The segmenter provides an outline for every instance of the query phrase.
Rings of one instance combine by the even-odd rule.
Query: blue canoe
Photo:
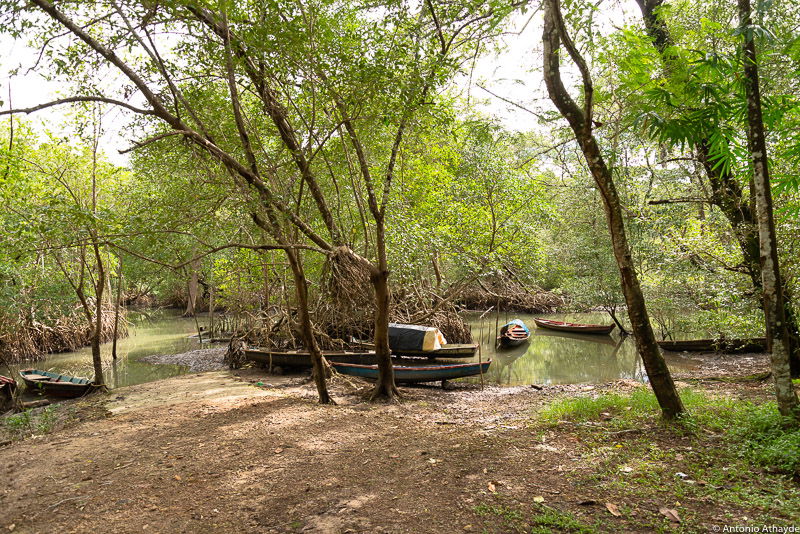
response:
[[[488,360],[484,362],[467,363],[461,364],[409,366],[393,365],[395,380],[398,383],[416,383],[441,381],[477,375],[486,373],[492,361]],[[340,373],[374,380],[378,378],[378,366],[334,362],[330,364]]]
[[[530,331],[523,321],[515,319],[501,327],[500,334],[497,339],[498,345],[506,348],[519,346],[528,341],[530,335]]]

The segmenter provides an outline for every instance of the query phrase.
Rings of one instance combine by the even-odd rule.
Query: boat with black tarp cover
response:
[[[389,323],[389,345],[393,354],[399,356],[420,356],[432,358],[469,358],[474,356],[478,348],[478,343],[460,344],[448,344],[444,336],[437,328],[433,327],[395,323]]]

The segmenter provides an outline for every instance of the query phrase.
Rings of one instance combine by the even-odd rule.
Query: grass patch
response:
[[[553,532],[562,532],[576,534],[593,534],[599,531],[596,527],[582,522],[571,513],[562,511],[551,507],[539,504],[532,513],[527,513],[509,506],[498,504],[484,504],[474,506],[473,511],[479,516],[491,518],[495,521],[499,520],[502,524],[502,532],[523,532],[533,534],[549,534]]]
[[[6,434],[13,440],[23,439],[32,435],[43,435],[52,432],[64,417],[64,411],[57,405],[52,405],[41,408],[36,408],[27,410],[14,414],[8,416],[3,419],[2,424]]]
[[[688,388],[679,392],[688,413],[675,424],[668,427],[679,433],[711,432],[722,436],[726,447],[741,457],[769,469],[800,477],[800,425],[780,415],[773,401],[761,404],[711,396]],[[592,397],[582,397],[562,399],[554,402],[540,412],[541,420],[548,425],[555,426],[564,421],[590,425],[602,422],[605,428],[618,430],[644,428],[645,425],[660,421],[660,411],[655,397],[651,389],[642,387],[627,395],[608,393]]]
[[[495,516],[509,522],[518,522],[524,519],[522,512],[512,508],[503,505],[483,504],[479,504],[474,509],[475,513],[481,516]]]
[[[727,432],[729,439],[738,444],[741,453],[748,459],[765,467],[800,477],[800,425],[788,418],[781,416],[777,411],[776,404],[771,402],[761,405],[749,404],[746,414],[740,414],[735,423]]]
[[[595,526],[588,525],[577,519],[573,514],[545,506],[541,506],[542,511],[534,515],[531,519],[532,529],[530,530],[531,534],[548,534],[554,532],[565,532],[577,534],[592,534],[599,531]]]

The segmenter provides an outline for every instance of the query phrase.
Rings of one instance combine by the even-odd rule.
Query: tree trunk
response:
[[[118,333],[119,315],[121,303],[122,272],[122,258],[120,255],[117,277],[117,291],[115,304],[112,349],[112,359],[117,360],[117,347]]]
[[[399,392],[395,384],[388,334],[390,295],[388,280],[389,273],[386,255],[385,238],[385,227],[383,217],[374,215],[376,222],[376,248],[378,255],[378,266],[371,268],[370,279],[374,289],[376,307],[374,325],[374,341],[376,349],[376,358],[379,371],[378,381],[371,395],[372,400],[381,399],[392,400],[399,396]]]
[[[328,391],[326,381],[326,377],[330,375],[330,370],[322,355],[313,332],[313,327],[309,316],[308,299],[308,289],[307,282],[299,255],[296,250],[286,248],[286,255],[292,271],[297,299],[298,311],[298,317],[303,343],[310,354],[313,368],[312,375],[318,392],[319,402],[323,404],[335,404]]]
[[[748,130],[748,142],[753,169],[758,219],[763,297],[767,329],[767,340],[772,342],[771,363],[776,389],[778,408],[782,415],[800,419],[800,407],[790,375],[789,352],[789,336],[786,328],[782,286],[779,267],[776,234],[774,221],[766,143],[762,114],[756,49],[752,29],[750,0],[738,0],[740,23],[744,39],[743,55],[745,92],[747,100]]]
[[[374,339],[379,375],[378,381],[371,395],[371,399],[386,399],[391,400],[400,395],[394,381],[394,374],[388,338],[389,308],[390,293],[388,283],[388,271],[375,268],[370,277],[375,293],[376,312],[374,326]]]
[[[106,280],[105,279],[106,275],[97,243],[94,243],[93,246],[97,263],[98,277],[95,291],[96,295],[94,325],[92,332],[91,343],[92,357],[94,372],[94,385],[104,385],[104,380],[100,347],[101,343],[102,330],[103,310],[102,303]]]
[[[674,418],[685,411],[663,357],[657,344],[649,319],[644,299],[634,266],[626,234],[619,197],[611,173],[604,160],[592,131],[592,82],[585,62],[569,39],[564,27],[558,0],[546,0],[543,37],[544,49],[544,75],[549,96],[560,112],[568,121],[579,144],[602,198],[615,256],[621,276],[622,287],[638,352],[641,356],[652,388],[665,417]],[[563,39],[570,56],[580,69],[583,80],[585,102],[583,109],[579,108],[561,81],[559,51]]]
[[[191,317],[195,315],[199,286],[199,276],[200,260],[191,261],[190,267],[190,276],[187,282],[187,302],[186,309],[184,313],[184,317]]]

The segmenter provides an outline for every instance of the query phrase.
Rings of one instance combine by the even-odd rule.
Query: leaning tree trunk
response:
[[[320,404],[335,404],[328,391],[326,381],[329,371],[313,333],[313,326],[310,319],[308,300],[308,285],[299,255],[295,249],[286,248],[286,253],[293,275],[298,307],[298,317],[302,340],[305,347],[309,352],[312,362],[313,369],[312,376],[316,386]]]
[[[740,24],[744,38],[743,57],[744,67],[744,82],[747,101],[748,131],[748,142],[753,169],[758,219],[763,297],[768,339],[772,341],[771,362],[779,411],[782,415],[800,418],[800,407],[790,375],[789,352],[789,338],[785,322],[785,314],[779,265],[766,144],[762,113],[756,49],[752,29],[750,0],[738,0]]]
[[[637,349],[642,358],[650,383],[665,417],[674,418],[685,411],[663,357],[657,344],[649,319],[644,299],[632,259],[625,229],[619,197],[610,171],[605,163],[592,131],[592,107],[593,87],[588,67],[568,36],[560,11],[559,0],[546,0],[543,37],[544,49],[544,75],[549,96],[560,112],[569,122],[602,198],[612,242],[614,255],[620,272],[623,292],[626,302]],[[561,79],[559,52],[562,41],[566,50],[581,72],[585,100],[583,110],[578,106],[567,91]]]

